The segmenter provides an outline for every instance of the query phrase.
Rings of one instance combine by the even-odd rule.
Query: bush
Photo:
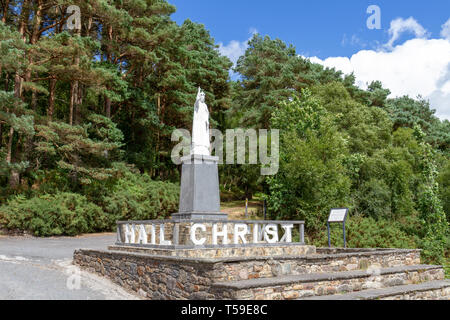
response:
[[[179,186],[168,182],[154,181],[147,175],[134,174],[130,172],[126,172],[123,178],[121,178],[113,189],[113,193],[109,196],[105,196],[102,201],[105,211],[113,218],[117,220],[148,220],[168,217],[171,214],[177,212],[179,203]]]
[[[23,196],[19,196],[8,201],[8,203],[0,207],[0,215],[6,228],[13,230],[19,229],[19,230],[32,232],[35,236],[56,236],[63,235],[74,236],[82,233],[106,231],[112,230],[113,220],[106,216],[100,207],[90,202],[83,196],[71,193],[58,193],[53,195],[42,195],[27,199]]]
[[[380,219],[379,221],[372,218],[365,218],[361,216],[355,216],[348,219],[346,223],[346,233],[347,247],[352,248],[416,248],[415,238],[403,231],[400,224],[391,220]],[[342,226],[340,225],[331,224],[331,245],[335,247],[343,247],[343,243]],[[328,240],[326,228],[320,233],[320,238],[313,242],[318,246],[328,246]]]
[[[0,208],[0,224],[11,230],[18,230],[31,232],[37,236],[54,236],[65,235],[72,236],[84,233],[111,231],[117,220],[145,220],[165,218],[178,210],[179,198],[179,186],[173,183],[154,181],[147,175],[143,175],[129,171],[123,170],[120,178],[114,186],[109,186],[101,190],[96,199],[92,198],[93,191],[89,192],[90,197],[73,193],[67,193],[59,192],[54,194],[36,195],[29,199],[21,195],[10,200]],[[101,195],[107,193],[106,197]]]

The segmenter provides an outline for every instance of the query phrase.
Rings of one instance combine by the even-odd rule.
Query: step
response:
[[[229,299],[294,299],[309,296],[316,296],[357,291],[374,288],[387,287],[400,285],[418,283],[433,280],[442,280],[444,277],[444,271],[442,266],[423,265],[414,265],[412,266],[401,266],[377,269],[369,271],[363,270],[323,273],[311,273],[295,275],[289,275],[266,278],[243,280],[224,282],[217,282],[212,285],[212,290],[218,298]]]
[[[292,275],[299,275],[308,273],[335,272],[341,272],[359,270],[364,270],[374,265],[378,265],[383,268],[420,264],[420,250],[402,249],[363,249],[325,250],[322,248],[318,248],[319,254],[292,256],[276,256],[270,257],[256,256],[233,258],[228,258],[214,259],[218,262],[215,268],[216,272],[212,278],[213,282],[234,281],[244,280],[256,278],[269,278]]]
[[[380,300],[384,299],[387,300],[450,300],[450,280],[439,280],[437,281],[432,281],[419,284],[413,284],[377,289],[372,289],[344,294],[340,294],[321,296],[317,296],[299,299],[300,300]]]

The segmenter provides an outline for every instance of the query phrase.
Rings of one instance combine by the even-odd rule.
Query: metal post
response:
[[[174,245],[179,245],[179,224],[177,223],[174,224],[173,235],[173,241]]]
[[[330,232],[330,224],[327,222],[328,239],[328,243],[330,249],[331,247]]]
[[[263,210],[264,216],[264,220],[266,220],[267,212],[266,200],[264,200],[264,206]]]
[[[344,244],[344,248],[346,248],[346,242],[345,227],[345,221],[344,219],[343,226],[343,236]]]
[[[248,215],[248,198],[246,198],[245,205],[245,216],[247,219]]]
[[[300,243],[304,244],[305,243],[304,236],[304,224],[300,224]]]
[[[121,233],[119,225],[117,225],[117,238],[116,240],[118,244],[121,243],[123,243],[121,235]]]

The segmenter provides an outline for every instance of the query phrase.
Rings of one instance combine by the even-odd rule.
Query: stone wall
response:
[[[77,250],[74,254],[74,263],[87,271],[99,274],[105,276],[126,289],[134,291],[147,298],[155,300],[176,299],[210,299],[215,298],[208,292],[211,285],[211,279],[210,275],[213,271],[214,264],[208,263],[200,263],[194,259],[184,259],[168,257],[159,258],[135,253],[88,250]]]
[[[302,256],[248,257],[221,258],[211,259],[151,255],[137,252],[84,250],[74,251],[74,263],[82,268],[109,278],[114,282],[127,289],[132,290],[150,299],[212,299],[216,298],[211,285],[216,282],[261,278],[268,278],[281,275],[292,275],[316,272],[327,272],[366,269],[371,265],[376,264],[382,267],[391,267],[401,265],[412,265],[420,263],[420,250],[387,250],[363,252],[351,252]]]

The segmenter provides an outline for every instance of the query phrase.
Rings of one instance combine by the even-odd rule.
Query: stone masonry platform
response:
[[[108,277],[114,282],[149,299],[241,299],[256,300],[321,298],[332,299],[360,299],[378,294],[384,298],[450,299],[450,283],[444,279],[444,272],[441,266],[420,265],[420,250],[396,249],[339,249],[317,248],[297,244],[289,245],[269,246],[266,252],[258,246],[243,248],[209,248],[176,250],[172,249],[134,248],[123,246],[112,246],[106,251],[82,249],[74,252],[74,263],[84,269]],[[382,292],[399,293],[383,295]]]

